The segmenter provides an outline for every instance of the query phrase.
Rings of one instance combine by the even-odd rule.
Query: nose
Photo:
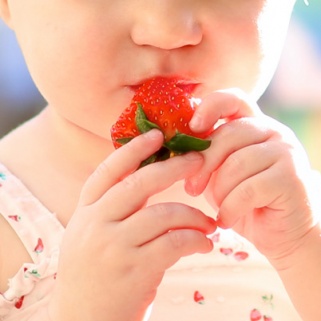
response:
[[[200,43],[202,40],[203,35],[201,26],[197,18],[196,10],[191,5],[181,4],[185,2],[190,3],[190,1],[156,0],[148,0],[143,9],[141,9],[134,22],[131,31],[131,38],[135,44],[140,45],[150,46],[166,50],[171,50],[187,46],[194,46]]]

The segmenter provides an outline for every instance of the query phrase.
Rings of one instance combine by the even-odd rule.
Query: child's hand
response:
[[[158,149],[162,143],[162,134],[154,130],[136,138],[112,154],[96,171],[88,180],[83,189],[78,207],[67,228],[62,247],[56,286],[49,310],[53,320],[102,321],[130,321],[142,320],[147,308],[154,298],[157,288],[161,281],[165,270],[183,256],[198,252],[206,253],[212,249],[212,244],[205,235],[215,231],[215,222],[196,209],[177,203],[167,203],[144,207],[148,197],[168,187],[178,180],[186,178],[199,170],[203,162],[203,158],[200,154],[194,153],[170,159],[164,162],[152,164],[136,171],[142,161]]]
[[[205,161],[200,171],[195,175],[187,180],[186,189],[190,194],[199,195],[206,187],[205,194],[208,200],[218,211],[218,225],[224,228],[232,228],[251,241],[277,268],[281,268],[281,260],[303,244],[305,236],[311,231],[316,222],[313,216],[313,202],[311,190],[312,184],[312,173],[305,152],[295,136],[288,128],[274,120],[262,114],[255,103],[247,102],[245,96],[226,91],[215,93],[208,97],[199,108],[191,125],[194,130],[205,131],[212,126],[221,118],[227,118],[225,123],[217,128],[212,135],[212,143],[210,149],[204,152]]]

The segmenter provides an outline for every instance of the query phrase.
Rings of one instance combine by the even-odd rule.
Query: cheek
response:
[[[262,56],[257,29],[256,25],[247,23],[238,22],[231,24],[230,21],[220,22],[220,28],[218,32],[209,33],[208,42],[211,54],[206,57],[201,63],[202,68],[207,75],[213,89],[224,89],[233,87],[237,87],[249,93],[251,93],[257,82],[257,76],[260,71],[260,67]]]
[[[58,26],[47,26],[41,30],[29,28],[29,33],[33,35],[31,39],[25,34],[18,34],[20,42],[27,64],[36,83],[46,98],[50,100],[50,90],[63,92],[66,91],[72,92],[78,88],[79,89],[84,85],[85,81],[94,81],[95,73],[95,67],[97,64],[97,70],[100,62],[97,56],[95,58],[96,45],[94,41],[86,43],[76,34],[81,34],[79,27],[69,28],[61,28]]]
[[[206,31],[209,46],[211,53],[201,64],[203,69],[207,74],[213,89],[232,87],[238,87],[252,95],[254,99],[258,99],[268,85],[277,65],[282,48],[294,0],[285,0],[281,2],[278,0],[265,0],[267,1],[248,2],[240,3],[239,10],[230,11],[214,20],[209,20],[205,23],[208,27]]]
[[[115,96],[114,91],[116,87],[116,77],[111,76],[117,74],[113,61],[115,61],[114,56],[117,51],[117,44],[107,47],[106,38],[113,39],[107,33],[103,34],[98,24],[90,23],[90,20],[80,21],[74,21],[67,25],[52,24],[50,20],[39,19],[26,28],[19,29],[17,34],[31,74],[40,91],[51,106],[63,117],[83,128],[103,136],[109,136],[109,128],[111,124],[107,106],[112,106],[119,109],[125,107],[125,102]],[[27,35],[32,34],[32,39]]]

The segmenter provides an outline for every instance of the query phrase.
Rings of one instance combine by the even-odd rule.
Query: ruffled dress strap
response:
[[[9,286],[8,290],[0,295],[0,319],[5,320],[7,316],[17,309],[28,309],[31,305],[35,304],[46,296],[49,292],[50,283],[52,283],[55,278],[58,262],[59,252],[64,229],[53,213],[49,212],[31,193],[23,184],[20,180],[10,173],[7,168],[0,164],[0,213],[16,233],[24,245],[34,263],[25,263],[13,278],[9,280]],[[47,280],[47,282],[38,282],[41,281]]]

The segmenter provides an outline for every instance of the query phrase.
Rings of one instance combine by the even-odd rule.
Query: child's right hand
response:
[[[157,288],[161,281],[165,271],[181,257],[198,252],[209,252],[212,248],[212,242],[205,236],[216,229],[214,220],[206,216],[198,210],[179,203],[166,203],[143,207],[149,197],[167,188],[174,183],[196,173],[202,165],[203,159],[200,154],[194,153],[172,158],[166,161],[147,166],[136,171],[142,161],[160,148],[163,138],[160,132],[155,130],[140,136],[116,151],[102,163],[86,183],[82,191],[78,207],[66,229],[62,247],[55,289],[49,307],[49,313],[53,321],[94,321],[131,321],[142,320],[146,310],[155,297]]]

